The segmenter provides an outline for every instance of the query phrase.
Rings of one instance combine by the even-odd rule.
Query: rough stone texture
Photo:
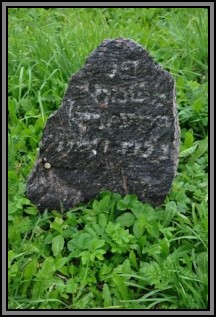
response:
[[[123,194],[135,194],[143,201],[156,205],[161,204],[169,191],[176,172],[178,162],[179,130],[175,98],[175,86],[173,77],[152,60],[147,51],[133,41],[119,38],[114,40],[104,40],[98,48],[90,55],[82,69],[72,77],[60,108],[49,117],[43,135],[38,158],[27,183],[27,197],[41,209],[67,209],[81,202],[90,200],[103,190],[109,190]]]

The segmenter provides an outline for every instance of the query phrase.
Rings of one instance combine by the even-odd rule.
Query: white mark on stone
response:
[[[169,146],[169,145],[164,144],[161,146],[163,151],[163,155],[166,156],[168,154]]]
[[[117,65],[115,64],[114,63],[112,71],[107,75],[111,78],[113,78],[114,77],[117,71]]]
[[[127,116],[129,119],[134,119],[138,116],[134,113],[128,113]]]
[[[136,92],[136,96],[134,92],[132,92],[131,95],[131,101],[136,103],[140,103],[146,100],[146,97],[142,98],[141,96],[141,92]]]
[[[104,153],[106,153],[108,148],[109,142],[109,140],[105,140],[104,149]]]
[[[135,145],[134,151],[134,155],[138,155],[137,154],[141,146],[141,144],[136,142]]]
[[[89,83],[86,84],[82,86],[83,90],[87,91],[88,93],[89,89]]]
[[[142,156],[145,158],[149,157],[152,153],[154,148],[153,144],[151,142],[147,141],[146,141],[144,145],[144,147],[147,147],[147,150],[146,151]]]
[[[138,66],[139,62],[139,60],[134,60],[136,61],[133,61],[135,68]]]
[[[97,151],[96,150],[92,150],[93,155],[96,156],[97,155]]]
[[[170,126],[170,121],[168,119],[170,118],[166,115],[162,115],[164,116],[157,116],[156,119],[159,123],[160,121],[161,126],[166,126],[168,129]]]
[[[62,141],[60,141],[58,145],[57,150],[59,152],[63,150],[64,148],[64,142]]]
[[[103,130],[105,127],[105,125],[101,124],[98,128],[99,130]]]
[[[78,89],[78,91],[82,93],[83,92],[88,92],[89,90],[89,84],[88,83],[86,84],[77,86],[73,86],[77,89]]]
[[[121,104],[124,104],[128,102],[129,100],[128,92],[126,90],[120,89],[119,90],[115,92],[114,97],[113,95],[111,101],[113,102],[117,102]]]
[[[147,83],[146,81],[139,83],[139,86],[137,87],[141,88],[145,87]]]
[[[73,116],[73,112],[72,114],[73,110],[75,101],[69,100],[68,99],[69,107],[68,113],[70,120]]]
[[[67,147],[71,148],[70,149],[74,146],[74,142],[69,140],[67,143]]]
[[[162,99],[166,99],[166,94],[161,94],[159,97]]]
[[[69,106],[71,110],[73,109],[75,101],[73,100],[68,100]]]
[[[133,145],[133,143],[129,142],[122,142],[122,154],[125,154],[127,150],[130,145]]]
[[[138,60],[136,61],[124,61],[121,66],[121,70],[124,71],[133,70],[134,72],[134,76],[135,74],[135,73],[137,66],[139,62]]]
[[[85,146],[89,147],[89,145],[91,145],[96,146],[98,143],[99,139],[97,138],[93,140],[90,140],[79,142],[76,143],[78,147],[78,148],[85,147]]]
[[[122,142],[122,151],[121,151],[123,155],[127,152],[129,148],[133,148],[133,154],[137,154],[137,153],[142,145],[141,143],[135,141],[132,141],[128,142]]]
[[[98,97],[102,96],[103,100],[104,103],[108,103],[108,97],[110,93],[108,89],[102,87],[101,85],[97,84],[93,87],[95,88],[94,96],[98,103],[101,101],[97,99],[99,98]],[[100,97],[99,99],[101,99]]]
[[[90,120],[94,119],[98,119],[100,118],[100,114],[93,113],[87,112],[77,112],[77,114],[81,119]]]
[[[46,169],[50,169],[51,168],[51,164],[47,162],[44,164],[44,166]]]
[[[96,145],[98,144],[99,139],[97,138],[93,140],[92,139],[91,144]]]
[[[80,133],[84,133],[85,132],[87,128],[85,127],[87,126],[81,123],[78,123],[78,125]]]
[[[123,120],[127,120],[127,114],[125,113],[120,113],[120,115]]]
[[[102,94],[102,93],[107,94],[108,94],[108,90],[104,88],[96,88],[96,96],[98,96]]]
[[[164,107],[164,104],[160,103],[157,103],[157,107]]]
[[[151,121],[152,117],[151,116],[143,115],[138,115],[135,113],[120,113],[120,116],[124,122],[125,119],[127,121],[129,119],[135,119],[144,120],[148,120],[150,119]]]

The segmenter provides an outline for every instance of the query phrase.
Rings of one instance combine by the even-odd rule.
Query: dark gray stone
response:
[[[176,172],[178,160],[179,130],[175,98],[175,86],[173,77],[152,60],[147,51],[132,40],[120,39],[104,40],[101,44],[90,56],[81,70],[72,77],[60,108],[50,116],[44,130],[38,158],[27,183],[27,197],[41,209],[68,209],[80,203],[93,199],[101,190],[109,190],[123,194],[136,194],[140,200],[156,205],[162,204],[171,187]]]

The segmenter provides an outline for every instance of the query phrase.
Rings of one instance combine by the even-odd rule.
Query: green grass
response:
[[[13,309],[82,309],[86,308],[135,309],[208,309],[208,303],[208,106],[208,23],[207,10],[198,8],[149,8],[58,9],[27,8],[9,8],[8,69],[8,121],[8,181],[9,185],[8,198],[9,207],[8,216],[8,308]],[[43,128],[49,115],[60,106],[70,76],[81,68],[89,53],[99,45],[103,39],[116,37],[131,38],[144,46],[161,65],[172,73],[176,80],[177,100],[181,133],[180,160],[177,174],[170,193],[162,206],[157,208],[141,203],[133,194],[122,197],[117,193],[106,192],[100,194],[87,204],[67,211],[64,215],[56,211],[40,213],[24,195],[26,180],[32,168],[36,158]]]

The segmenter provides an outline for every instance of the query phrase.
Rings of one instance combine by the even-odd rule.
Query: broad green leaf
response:
[[[95,253],[95,257],[101,261],[105,260],[104,259],[103,255],[107,252],[106,251],[101,249],[100,250],[96,250]]]
[[[137,200],[138,201],[133,201],[133,203],[130,209],[137,219],[142,218],[144,215],[145,208],[144,204]]]
[[[78,309],[83,309],[87,308],[91,305],[92,301],[92,300],[94,296],[92,292],[87,293],[86,295],[84,295],[80,298],[79,299],[75,305],[75,308]]]
[[[176,229],[172,227],[161,227],[160,230],[163,234],[165,238],[167,238],[169,240],[173,237],[173,233],[172,232],[176,231]]]
[[[62,258],[61,256],[60,258],[56,258],[55,263],[56,270],[60,270],[67,262],[68,261],[68,257],[64,257]]]
[[[25,295],[27,290],[27,289],[32,281],[33,280],[33,276],[35,275],[37,271],[38,263],[37,259],[34,259],[26,265],[24,272],[24,281],[22,289],[22,294]]]
[[[119,222],[121,226],[128,227],[132,226],[134,222],[135,217],[132,213],[128,212],[126,212],[124,213],[118,217],[117,217],[116,221],[118,224]]]
[[[60,268],[59,267],[58,271],[63,274],[63,275],[68,277],[69,275],[69,270],[70,266],[64,266]]]
[[[99,202],[96,200],[94,200],[92,206],[93,210],[98,214],[102,213],[101,212],[99,205]]]
[[[161,252],[164,257],[167,257],[169,253],[169,247],[170,245],[168,239],[165,238],[159,241],[159,243],[161,248]]]
[[[104,277],[108,275],[108,274],[112,272],[113,268],[113,265],[111,263],[108,265],[105,263],[103,263],[103,265],[100,270],[99,275],[102,280],[104,280]]]
[[[78,236],[78,247],[81,249],[86,250],[84,249],[89,249],[90,243],[91,245],[92,235],[86,232],[84,232],[82,233]]]
[[[72,212],[67,212],[67,219],[68,219],[67,223],[71,225],[69,226],[76,226],[77,222],[76,217]]]
[[[9,120],[12,120],[14,125],[15,124],[19,121],[18,120],[16,106],[16,100],[14,99],[8,98],[8,106],[9,116]]]
[[[198,144],[196,141],[193,146],[187,149],[180,152],[179,156],[180,158],[184,158],[190,156],[196,149],[198,145]]]
[[[51,244],[53,239],[54,234],[50,233],[49,233],[44,240],[44,244]]]
[[[193,90],[194,90],[200,87],[200,83],[199,83],[196,81],[195,81],[189,80],[191,81],[187,81],[187,85],[189,85],[190,89]]]
[[[174,259],[175,261],[178,258],[185,257],[186,255],[191,253],[192,251],[193,245],[192,245],[185,244],[181,246],[174,250],[174,251],[171,255],[170,253],[170,257]]]
[[[96,224],[92,224],[90,227],[88,224],[85,228],[85,231],[87,231],[83,233],[82,236],[83,236],[83,238],[86,233],[88,234],[90,234],[91,238],[94,237],[98,236],[97,235],[96,233],[97,231],[92,227]],[[87,242],[89,246],[90,242],[90,241]],[[100,226],[99,229],[101,230]]]
[[[191,221],[190,221],[189,217],[187,217],[179,212],[177,212],[177,215],[179,219],[179,222],[182,223],[182,222],[187,224],[191,225]]]
[[[93,262],[95,261],[96,253],[97,252],[94,252],[90,254],[89,257],[90,261]]]
[[[105,214],[103,213],[99,215],[99,221],[98,219],[99,223],[99,224],[101,228],[105,228],[107,224],[107,219]]]
[[[41,265],[41,269],[39,270],[37,274],[36,281],[33,285],[32,294],[35,298],[37,298],[42,295],[45,290],[49,288],[52,284],[53,273],[54,273],[56,269],[55,268],[54,259],[51,257],[47,257]]]
[[[8,262],[12,262],[12,260],[13,260],[15,255],[13,251],[14,250],[9,250],[8,253]]]
[[[124,300],[128,299],[128,289],[126,284],[123,278],[124,277],[121,277],[114,273],[112,276],[112,279],[115,285],[118,292],[119,292],[120,298],[118,299],[122,299]]]
[[[207,152],[208,146],[208,137],[206,137],[206,138],[200,141],[199,142],[198,148],[196,150],[191,157],[188,162],[188,164],[192,164],[200,157],[206,152]]]
[[[98,202],[98,206],[101,211],[108,211],[110,208],[110,204],[109,206],[110,202],[110,196],[108,195],[104,197]]]
[[[104,283],[103,288],[102,299],[103,297],[104,303],[104,307],[108,307],[112,305],[112,299],[110,291],[108,284]]]
[[[132,267],[135,267],[133,268],[138,269],[138,265],[135,253],[133,250],[131,250],[129,255],[129,259]]]
[[[137,196],[135,195],[126,195],[125,197],[117,202],[117,208],[120,210],[125,210],[130,209],[133,205],[133,203],[137,201]]]
[[[128,205],[122,200],[119,200],[117,203],[117,209],[120,210],[127,210],[128,209]]]
[[[16,172],[11,170],[9,170],[8,173],[8,180],[13,182],[17,182],[19,179]]]
[[[67,281],[66,286],[66,292],[69,293],[73,294],[77,292],[79,284],[73,279],[75,278],[71,278]]]
[[[103,235],[104,231],[105,228],[102,228],[99,224],[95,223],[92,223],[91,225],[94,233],[91,235],[96,236],[98,236],[96,237]],[[103,215],[102,213],[101,215]]]
[[[75,227],[71,227],[70,225],[70,227],[62,232],[62,236],[66,239],[68,239],[72,237],[73,235],[73,234],[77,232],[77,228]]]
[[[54,239],[53,237],[52,244],[52,250],[55,257],[63,250],[64,244],[64,239],[62,235],[60,235],[56,236]]]
[[[64,292],[66,287],[65,284],[64,280],[59,276],[60,274],[59,275],[58,273],[58,277],[54,277],[52,281],[53,281],[53,283],[60,293],[63,293]]]
[[[10,266],[10,268],[9,273],[10,277],[14,277],[18,274],[19,270],[18,263],[16,262]]]
[[[89,249],[92,251],[94,251],[101,248],[105,245],[105,240],[101,239],[94,238],[94,240],[93,238],[90,242]]]
[[[64,232],[63,231],[62,224],[63,226],[63,219],[61,218],[56,217],[53,223],[50,224],[50,228],[51,228],[59,232],[60,233]]]
[[[147,204],[143,204],[144,209],[143,212],[143,216],[145,216],[146,217],[148,221],[153,221],[151,220],[155,219],[156,215],[155,209],[150,205],[146,203]]]
[[[31,280],[35,273],[36,273],[38,265],[38,263],[37,259],[34,259],[26,265],[24,272],[24,278],[27,280]]]
[[[58,211],[54,210],[53,209],[52,213],[56,218],[57,220],[58,218],[62,220],[62,213]]]
[[[202,111],[203,109],[203,104],[201,100],[200,99],[196,99],[192,104],[191,106],[194,111],[198,113]]]
[[[158,238],[159,236],[159,225],[157,221],[153,220],[153,221],[147,223],[145,226],[146,229],[150,235],[151,236],[155,238]]]
[[[24,209],[25,213],[32,215],[37,215],[39,212],[36,208],[32,206],[33,207],[27,207]]]
[[[164,227],[168,227],[174,217],[177,213],[177,207],[175,202],[173,201],[171,201],[167,203],[165,209],[164,219],[163,219],[162,223]]]
[[[139,239],[143,234],[145,229],[145,225],[144,221],[143,221],[140,219],[136,220],[135,221],[133,227],[133,232],[136,237],[137,238]]]
[[[36,121],[34,125],[35,131],[37,131],[38,132],[43,130],[44,126],[44,122],[42,118],[40,116]]]
[[[185,136],[184,145],[186,149],[191,148],[193,145],[194,139],[193,134],[193,130],[191,129],[185,133]]]
[[[90,257],[90,254],[92,257],[92,254],[88,251],[82,251],[79,255],[81,258],[82,264],[84,265],[89,261]],[[95,257],[94,254],[93,257]]]
[[[127,274],[131,273],[131,270],[130,261],[131,260],[127,259],[123,262],[122,269],[122,273]]]

